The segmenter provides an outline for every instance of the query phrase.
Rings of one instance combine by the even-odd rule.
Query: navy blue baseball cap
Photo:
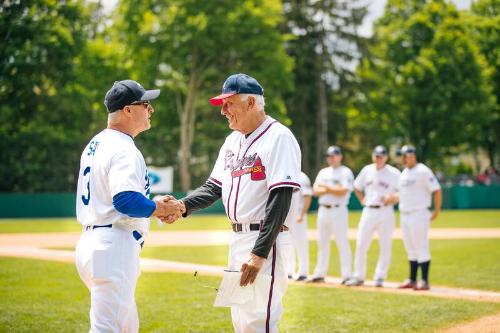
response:
[[[416,148],[413,146],[409,145],[405,145],[401,147],[401,148],[397,153],[397,155],[403,155],[412,154],[416,154]]]
[[[329,156],[338,155],[342,155],[342,152],[340,147],[334,145],[329,147],[328,147],[326,151],[326,155]]]
[[[386,156],[387,154],[387,150],[384,146],[380,145],[377,145],[373,150],[372,154],[376,156]]]
[[[250,76],[246,74],[238,73],[240,74],[234,74],[228,77],[225,81],[223,85],[221,94],[210,99],[210,103],[215,106],[221,105],[223,100],[224,99],[237,94],[247,94],[264,95],[264,90],[257,80]]]
[[[111,113],[121,109],[125,106],[134,103],[134,102],[149,101],[156,99],[160,94],[160,89],[150,90],[146,90],[137,82],[133,80],[123,80],[121,81],[116,81],[108,92],[106,93],[104,103],[109,113]]]

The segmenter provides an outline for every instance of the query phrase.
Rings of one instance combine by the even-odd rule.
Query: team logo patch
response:
[[[256,158],[254,158],[254,162],[252,166],[247,167],[240,170],[235,170],[231,172],[232,179],[233,178],[237,178],[250,173],[251,177],[251,180],[256,181],[258,181],[266,179],[265,168],[262,164],[260,157],[256,156]]]

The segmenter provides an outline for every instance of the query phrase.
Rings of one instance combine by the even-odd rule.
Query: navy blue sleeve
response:
[[[147,198],[142,194],[138,192],[132,191],[125,191],[117,194],[113,196],[113,205],[117,211],[128,216],[136,218],[150,217],[156,208],[156,204],[151,200]]]

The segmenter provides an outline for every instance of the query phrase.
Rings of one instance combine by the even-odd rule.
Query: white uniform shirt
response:
[[[342,196],[338,196],[328,193],[320,196],[317,202],[321,205],[334,205],[347,206],[349,202],[350,195],[353,189],[353,181],[354,177],[352,172],[347,166],[341,165],[340,167],[334,168],[330,166],[320,170],[314,182],[314,186],[321,184],[329,185],[330,186],[339,185],[343,187],[348,189],[347,193]]]
[[[82,225],[104,225],[116,223],[127,225],[134,229],[140,230],[144,235],[149,228],[149,218],[132,218],[117,211],[112,204],[113,196],[122,191],[133,191],[148,195],[150,186],[146,165],[142,154],[136,147],[132,138],[124,133],[115,130],[105,129],[91,139],[81,155],[81,159],[76,201],[77,219]]]
[[[211,174],[209,180],[222,188],[222,199],[228,218],[234,223],[257,223],[265,218],[265,208],[270,190],[280,187],[290,187],[299,188],[301,155],[299,146],[294,136],[290,130],[269,116],[260,126],[246,138],[242,133],[235,131],[228,136],[220,150],[218,158]]]
[[[386,164],[382,169],[377,170],[375,164],[371,164],[364,167],[354,181],[354,187],[356,190],[363,191],[365,196],[365,206],[383,206],[384,204],[383,200],[386,195],[398,191],[400,171],[394,167]]]
[[[401,175],[399,184],[400,200],[399,209],[403,212],[408,212],[431,208],[432,193],[440,189],[441,188],[437,179],[433,173],[428,167],[421,163],[417,163],[412,169],[406,168],[404,169]]]
[[[304,196],[312,196],[313,192],[310,180],[308,176],[303,172],[301,172],[299,180],[300,187],[300,191],[293,195],[297,195],[296,210],[297,214],[301,214],[304,204]]]

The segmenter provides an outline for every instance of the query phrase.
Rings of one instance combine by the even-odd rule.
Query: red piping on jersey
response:
[[[274,243],[273,246],[272,264],[271,279],[270,289],[268,299],[267,313],[266,322],[266,333],[270,333],[270,323],[271,307],[273,288],[275,276],[276,253],[276,243]]]
[[[212,177],[209,177],[210,182],[211,181],[220,187],[222,186],[222,182],[221,182],[218,180]]]
[[[230,201],[232,193],[233,187],[234,178],[231,178],[231,185],[230,192],[228,198],[226,208],[227,206],[227,212],[226,212],[230,223],[231,223],[230,210]],[[237,160],[238,160],[240,151],[241,149],[241,141],[240,139],[240,144],[237,156]],[[236,222],[235,220],[234,222]]]
[[[271,122],[257,137],[251,142],[245,151],[242,157],[243,159],[250,148],[253,144],[254,143],[264,135],[273,124],[277,123],[276,119],[275,121]],[[234,221],[237,222],[236,214],[236,210],[239,192],[239,188],[242,176],[241,178],[240,176],[238,183],[234,205],[234,211],[233,213],[234,217]]]
[[[284,185],[288,185],[295,186],[300,188],[301,187],[300,184],[292,182],[280,182],[275,184],[274,184],[269,187],[269,191],[270,190],[277,186]]]

